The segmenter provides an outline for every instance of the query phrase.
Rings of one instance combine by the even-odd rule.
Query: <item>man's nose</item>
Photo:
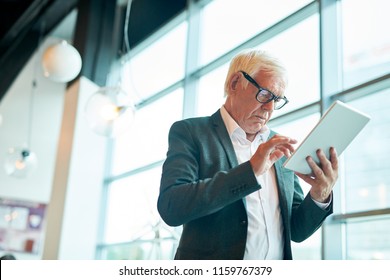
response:
[[[261,107],[262,107],[262,109],[269,111],[273,111],[274,107],[274,103],[275,101],[273,100],[267,103],[263,103]]]

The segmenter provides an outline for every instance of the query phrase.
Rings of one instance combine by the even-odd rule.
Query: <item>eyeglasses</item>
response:
[[[250,75],[243,71],[238,71],[241,72],[246,79],[254,86],[258,89],[258,91],[256,95],[256,100],[259,102],[264,104],[269,102],[274,101],[274,109],[276,110],[280,109],[284,106],[289,102],[287,98],[285,97],[280,97],[275,95],[275,94],[268,90],[259,86],[257,83]]]

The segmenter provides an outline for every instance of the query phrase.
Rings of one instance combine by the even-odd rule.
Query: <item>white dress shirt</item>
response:
[[[277,260],[283,259],[284,237],[284,231],[280,209],[278,191],[274,167],[262,175],[256,176],[257,182],[261,185],[261,189],[245,197],[245,201],[248,220],[248,225],[247,238],[244,259],[251,260],[258,260],[262,259]],[[221,108],[221,115],[226,127],[232,142],[239,165],[240,164],[249,160],[256,151],[260,144],[268,139],[270,132],[269,128],[266,126],[258,133],[252,142],[247,139],[245,131],[239,126],[226,110],[223,105]],[[320,208],[324,209],[331,203],[321,203],[314,201]]]
[[[262,175],[256,177],[258,182],[263,188],[247,196],[245,199],[248,218],[248,226],[247,239],[244,259],[283,259],[283,249],[284,245],[283,226],[281,217],[276,179],[274,170],[272,167],[269,171]],[[252,142],[247,140],[245,131],[236,123],[222,105],[221,114],[224,122],[226,126],[234,148],[237,158],[239,164],[248,161],[256,151],[258,147],[262,142],[266,141],[271,131],[265,126],[263,130],[258,133]]]

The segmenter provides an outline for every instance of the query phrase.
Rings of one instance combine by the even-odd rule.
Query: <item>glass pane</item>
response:
[[[345,162],[344,167],[345,181],[345,187],[346,211],[351,212],[369,210],[390,207],[390,161],[387,159],[390,154],[390,89],[356,100],[349,104],[371,116],[371,120],[361,133],[353,141],[344,154]]]
[[[358,260],[390,260],[390,219],[379,219],[379,220],[359,222],[349,222],[346,227],[347,245],[347,259]]]
[[[321,246],[322,232],[320,227],[311,237],[310,237],[303,242],[299,243],[296,243],[292,242],[292,248],[293,256],[294,260],[320,260],[321,258]]]
[[[197,112],[199,116],[203,116],[210,115],[217,111],[225,102],[224,89],[224,85],[229,65],[230,64],[226,64],[219,68],[200,78],[198,88],[198,105]]]
[[[157,202],[161,173],[161,166],[126,178],[115,181],[109,186],[109,191],[108,195],[105,238],[104,242],[108,243],[127,242],[142,239],[155,233],[154,230],[156,225],[158,225],[160,220],[157,208]]]
[[[264,0],[213,0],[202,10],[202,23],[200,35],[201,37],[201,48],[200,59],[201,65],[205,65],[238,45],[259,33],[310,2],[310,0],[286,0],[277,2]]]
[[[362,0],[342,0],[342,7],[343,46],[343,57],[344,87],[347,88],[386,74],[390,72],[390,31],[389,33],[390,19],[389,15],[390,7],[390,1],[386,0],[374,0],[370,1]]]
[[[288,78],[289,82],[285,94],[290,102],[280,110],[274,111],[274,116],[282,114],[319,100],[320,96],[319,69],[319,32],[318,15],[314,15],[277,36],[259,46],[259,48],[268,51],[280,60],[285,66],[288,72]]]
[[[158,92],[181,79],[184,77],[187,27],[187,23],[183,22],[171,31],[147,48],[124,65],[122,75],[122,83],[125,90],[129,92],[134,92],[135,96],[141,99],[144,99]]]
[[[136,111],[135,118],[133,126],[128,133],[122,135],[115,140],[112,165],[112,173],[116,175],[156,161],[164,159],[168,148],[168,132],[173,122],[182,118],[183,94],[183,90],[179,89],[147,106]]]

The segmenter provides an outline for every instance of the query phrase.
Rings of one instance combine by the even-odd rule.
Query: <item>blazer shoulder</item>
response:
[[[172,126],[178,126],[183,125],[193,127],[200,127],[209,126],[213,124],[219,124],[222,120],[219,110],[210,116],[196,117],[195,117],[184,119],[174,122]]]

